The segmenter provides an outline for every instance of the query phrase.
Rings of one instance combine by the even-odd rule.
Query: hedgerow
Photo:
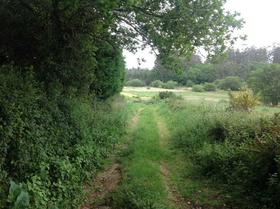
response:
[[[60,95],[61,89],[57,88],[56,93],[52,93],[52,98],[48,97],[34,77],[31,69],[20,70],[10,66],[3,66],[0,72],[0,155],[0,208],[12,208],[28,199],[29,205],[24,208],[77,208],[82,194],[82,188],[84,181],[100,167],[103,159],[108,155],[123,133],[125,126],[125,118],[122,111],[113,111],[109,102],[99,102],[88,97],[75,97],[71,98]]]

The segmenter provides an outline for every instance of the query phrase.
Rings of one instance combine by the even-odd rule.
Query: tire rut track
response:
[[[121,173],[121,165],[117,162],[116,158],[117,157],[113,155],[112,157],[113,161],[111,165],[103,171],[98,174],[93,181],[94,182],[86,187],[88,188],[85,189],[88,194],[85,203],[78,209],[110,209],[111,207],[106,205],[106,201],[105,201],[109,194],[115,190],[117,186],[121,183],[122,178]],[[128,126],[128,129],[133,131],[137,126],[139,121],[140,115],[144,108],[140,108],[131,120]],[[122,150],[127,148],[127,147],[126,143],[125,145],[121,145],[120,149]],[[94,187],[94,190],[91,188]],[[130,136],[127,137],[130,138]]]

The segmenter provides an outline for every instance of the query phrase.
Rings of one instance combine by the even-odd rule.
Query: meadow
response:
[[[261,208],[279,208],[279,182],[278,171],[280,167],[278,159],[279,147],[278,141],[280,128],[279,116],[273,113],[280,112],[279,108],[260,105],[251,113],[227,111],[228,101],[228,93],[223,91],[208,93],[197,93],[190,90],[181,88],[172,90],[177,96],[161,100],[157,95],[165,90],[154,88],[137,88],[125,87],[122,93],[135,111],[141,109],[140,120],[133,133],[127,149],[119,159],[122,168],[123,180],[110,197],[109,205],[113,208],[153,208],[157,209],[164,208],[226,208],[252,209]]]

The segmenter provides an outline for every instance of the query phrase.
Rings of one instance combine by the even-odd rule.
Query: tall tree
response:
[[[225,0],[144,0],[34,0],[3,0],[0,4],[0,26],[2,30],[0,34],[0,64],[13,62],[19,65],[33,65],[42,80],[48,83],[55,79],[67,86],[84,89],[91,85],[95,78],[94,72],[98,66],[97,54],[100,47],[104,48],[101,43],[108,43],[117,51],[123,48],[133,51],[140,45],[144,47],[149,44],[157,52],[161,59],[171,61],[174,57],[191,55],[196,47],[204,47],[212,55],[218,51],[222,51],[237,38],[232,35],[234,30],[239,29],[243,22],[239,19],[237,13],[232,14],[224,10]]]

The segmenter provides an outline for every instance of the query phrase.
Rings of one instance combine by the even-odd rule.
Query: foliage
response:
[[[195,85],[192,87],[192,91],[195,92],[203,92],[204,90],[203,86],[201,85]]]
[[[138,79],[132,79],[134,80],[130,80],[126,82],[127,87],[128,86],[137,87],[141,87],[145,86],[145,83],[142,81]]]
[[[90,86],[90,93],[97,96],[98,98],[105,99],[111,97],[122,90],[124,82],[125,70],[125,66],[123,57],[120,49],[114,49],[116,48],[108,43],[102,47],[103,48],[98,49],[96,57],[99,61],[96,68],[93,81]]]
[[[248,89],[246,89],[239,92],[234,92],[236,93],[231,92],[229,93],[229,97],[230,109],[240,111],[245,111],[249,112],[250,111],[255,107],[257,106],[259,102],[257,97],[253,94],[252,90]]]
[[[152,87],[161,88],[162,88],[163,84],[163,82],[159,80],[153,80],[155,81],[151,82],[150,86]]]
[[[169,89],[175,89],[178,85],[179,84],[175,81],[170,81],[172,80],[169,81],[165,83],[163,83],[162,88]]]
[[[191,86],[195,85],[193,81],[189,80],[188,80],[186,84],[187,87],[193,87]]]
[[[167,91],[163,91],[165,92],[159,92],[158,96],[160,100],[161,99],[165,99],[174,98],[176,97],[176,94],[173,92]]]
[[[84,88],[92,83],[94,78],[93,72],[99,61],[96,56],[99,49],[103,47],[103,43],[108,43],[114,47],[121,48],[126,48],[133,51],[139,43],[138,39],[141,35],[145,43],[151,45],[158,50],[163,59],[175,54],[189,55],[193,52],[195,47],[204,46],[210,54],[224,50],[229,41],[234,41],[233,31],[240,28],[243,23],[238,17],[237,13],[232,14],[224,10],[224,0],[215,0],[207,3],[193,2],[178,3],[179,1],[162,0],[152,1],[120,1],[116,0],[110,1],[72,1],[52,0],[40,1],[32,0],[30,1],[5,1],[1,3],[0,15],[2,32],[0,37],[1,59],[0,64],[6,64],[14,61],[16,65],[33,65],[41,78],[46,82],[55,78],[69,87]]]
[[[222,109],[205,106],[197,106],[189,105],[172,113],[172,128],[173,126],[172,137],[174,144],[186,154],[187,159],[191,159],[194,166],[189,174],[197,178],[210,179],[213,184],[220,185],[225,189],[224,193],[230,197],[230,201],[239,208],[269,208],[274,209],[279,208],[280,204],[279,199],[279,171],[280,167],[278,154],[280,146],[279,141],[280,121],[279,114],[274,116],[262,117],[260,115],[248,114],[237,112],[226,112]]]
[[[224,9],[225,0],[216,0],[204,2],[197,1],[149,0],[122,1],[116,0],[107,1],[99,0],[92,1],[84,0],[43,0],[1,1],[0,6],[1,31],[0,36],[0,150],[0,208],[7,208],[9,180],[21,183],[30,196],[30,208],[78,208],[78,197],[81,193],[84,180],[99,167],[102,160],[110,151],[123,131],[124,119],[121,111],[115,111],[104,101],[100,104],[97,98],[105,100],[121,90],[124,78],[124,67],[122,49],[135,51],[142,41],[158,52],[160,59],[172,66],[172,57],[183,57],[190,56],[196,48],[202,46],[212,55],[217,52],[224,51],[229,42],[234,42],[233,32],[244,24],[238,17],[237,13],[232,14]],[[27,194],[23,193],[19,199],[27,200]]]
[[[204,91],[216,91],[216,85],[213,83],[205,83],[203,86]]]
[[[280,81],[279,83],[280,77],[280,65],[274,64],[275,65],[270,65],[253,73],[250,78],[249,82],[249,86],[253,89],[255,93],[260,93],[262,97],[264,102],[269,104],[276,105],[280,102]]]
[[[188,78],[192,81],[197,84],[208,82],[213,82],[215,79],[215,69],[214,65],[208,64],[199,64],[201,65],[196,65],[189,70],[188,73]]]
[[[9,190],[9,194],[8,199],[12,209],[25,209],[29,208],[29,194],[25,191],[23,189],[21,184],[19,184],[19,185],[12,181],[11,181]]]
[[[242,85],[241,81],[239,77],[230,76],[223,79],[218,82],[218,88],[222,89],[223,90],[229,90],[236,91],[241,89]]]
[[[77,208],[84,181],[91,174],[100,167],[102,161],[118,141],[125,128],[125,118],[123,112],[118,110],[113,111],[109,103],[102,102],[100,105],[98,101],[92,102],[92,99],[86,98],[81,98],[66,99],[58,94],[48,98],[34,77],[33,72],[27,69],[21,71],[7,66],[1,68],[0,79],[0,136],[1,140],[0,145],[0,186],[1,184],[0,208],[8,208],[7,204],[10,204],[8,196],[9,180],[20,183],[27,193],[23,193],[17,197],[21,201],[27,201],[27,197],[30,197],[31,208],[48,208],[52,207],[63,208]],[[9,196],[13,195],[13,200],[16,195],[12,192]],[[14,184],[10,188],[16,188]],[[15,204],[21,204],[16,200]],[[58,88],[58,93],[62,90]]]

